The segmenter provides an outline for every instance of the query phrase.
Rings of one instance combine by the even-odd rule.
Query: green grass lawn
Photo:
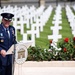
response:
[[[53,26],[52,22],[54,14],[55,14],[55,11],[53,10],[51,15],[49,19],[44,27],[44,28],[43,32],[40,32],[40,38],[36,38],[36,46],[40,46],[42,48],[48,48],[49,46],[49,44],[48,35],[52,35],[52,30],[50,30],[50,27]],[[71,38],[73,37],[70,26],[67,19],[65,11],[65,9],[62,9],[62,24],[59,26],[62,26],[62,30],[61,30],[58,32],[62,35],[62,39],[66,37]],[[21,40],[22,38],[22,37],[18,31],[18,40]],[[60,38],[59,42],[61,40]],[[26,27],[25,28],[26,30]]]
[[[62,25],[62,31],[61,29],[60,34],[62,34],[62,38],[69,37],[67,38],[72,38],[73,37],[70,26],[69,22],[68,22],[65,9],[62,9],[62,22],[61,27]]]
[[[43,48],[48,48],[49,43],[48,36],[49,35],[53,34],[52,33],[52,30],[51,32],[50,28],[52,25],[53,27],[52,22],[55,11],[54,13],[54,9],[49,19],[44,27],[43,33],[42,31],[40,34],[40,38],[36,38],[36,45],[37,45]]]

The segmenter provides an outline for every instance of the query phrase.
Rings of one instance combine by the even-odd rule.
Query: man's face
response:
[[[9,27],[9,26],[11,22],[12,21],[7,20],[6,21],[3,17],[2,22],[5,28]]]

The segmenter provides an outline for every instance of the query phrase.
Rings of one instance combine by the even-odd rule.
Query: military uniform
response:
[[[6,34],[6,31],[2,24],[0,24],[0,51],[3,49],[7,51],[8,51],[9,48],[15,43],[17,43],[15,39],[14,41],[15,37],[15,35],[14,37],[15,33],[15,28],[13,26],[9,26],[8,28],[10,37],[9,38]],[[0,53],[0,75],[12,75],[12,54],[8,55],[7,54],[4,58]]]

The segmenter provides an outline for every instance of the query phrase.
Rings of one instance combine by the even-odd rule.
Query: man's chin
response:
[[[5,25],[6,28],[10,26],[9,25]]]

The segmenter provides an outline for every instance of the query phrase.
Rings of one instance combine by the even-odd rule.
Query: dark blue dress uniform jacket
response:
[[[10,38],[7,37],[4,27],[3,28],[2,24],[0,24],[0,51],[3,49],[7,51],[8,51],[9,48],[15,43],[17,43],[16,40],[14,41],[15,28],[13,26],[9,26]],[[2,57],[1,53],[0,55],[0,65],[6,66],[11,64],[12,62],[12,55],[10,54],[11,55],[7,55],[4,57]],[[14,32],[14,33],[13,34],[13,32]]]

